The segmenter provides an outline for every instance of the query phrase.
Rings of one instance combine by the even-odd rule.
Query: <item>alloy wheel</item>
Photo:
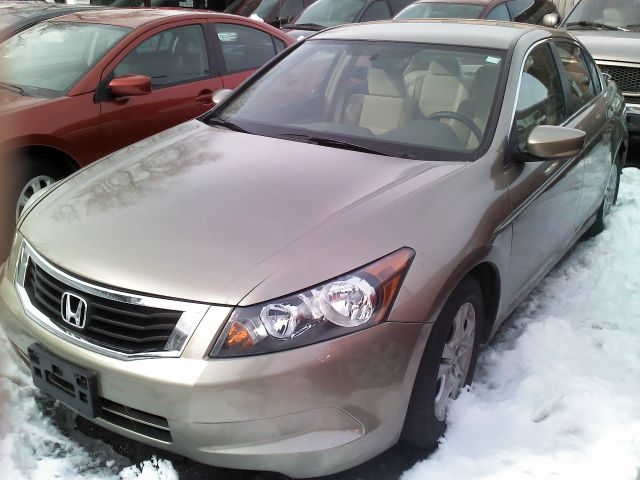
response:
[[[17,204],[16,211],[16,224],[19,218],[28,202],[35,194],[55,182],[55,179],[47,175],[40,175],[33,178],[28,181],[20,193]]]
[[[436,418],[440,421],[446,420],[446,411],[449,400],[457,398],[460,390],[464,386],[473,354],[476,326],[476,312],[472,303],[466,302],[460,306],[454,318],[448,338],[445,343],[440,362],[436,387],[435,410]]]

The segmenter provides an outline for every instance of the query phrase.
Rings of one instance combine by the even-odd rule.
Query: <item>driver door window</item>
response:
[[[210,73],[209,64],[202,28],[198,24],[170,29],[157,34],[143,42],[123,59],[114,70],[115,77],[131,74],[145,75],[151,78],[153,89],[208,77]]]
[[[516,109],[515,126],[518,133],[519,144],[522,149],[531,130],[538,125],[559,125],[567,118],[561,82],[549,45],[544,44],[535,48],[527,58],[524,63]]]

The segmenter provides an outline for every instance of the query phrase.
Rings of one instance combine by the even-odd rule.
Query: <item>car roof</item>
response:
[[[197,18],[210,17],[223,19],[238,18],[238,16],[202,10],[171,8],[107,8],[107,9],[92,11],[84,11],[63,16],[55,19],[55,21],[103,24],[130,28],[134,29],[152,22],[156,22],[171,18]]]
[[[325,30],[313,36],[308,40],[330,39],[410,42],[482,47],[494,49],[506,49],[521,36],[531,31],[539,31],[547,36],[551,35],[571,37],[570,35],[556,29],[550,29],[536,25],[522,23],[480,20],[450,19],[407,19],[344,25]]]

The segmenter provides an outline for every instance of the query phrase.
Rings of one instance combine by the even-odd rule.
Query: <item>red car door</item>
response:
[[[206,47],[205,30],[206,20],[192,20],[173,23],[156,28],[137,40],[114,59],[104,71],[100,89],[97,94],[101,109],[101,148],[104,155],[202,114],[212,107],[212,94],[224,86],[215,61]],[[109,93],[108,83],[112,79],[132,74],[145,75],[151,79],[152,89],[150,94],[118,98]]]

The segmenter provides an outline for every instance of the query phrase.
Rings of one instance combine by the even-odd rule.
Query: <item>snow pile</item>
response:
[[[170,462],[153,458],[138,467],[132,466],[129,460],[116,454],[110,446],[103,442],[86,437],[74,428],[74,414],[38,391],[33,385],[30,377],[19,370],[9,355],[9,346],[5,337],[0,332],[0,478],[15,480],[47,480],[58,478],[69,480],[96,478],[107,480],[178,480],[178,475]]]
[[[541,284],[508,322],[499,336],[481,355],[473,387],[464,392],[451,406],[448,429],[439,449],[403,475],[402,480],[481,479],[640,479],[640,170],[625,169],[617,206],[612,211],[608,229],[596,238],[580,244]]]

